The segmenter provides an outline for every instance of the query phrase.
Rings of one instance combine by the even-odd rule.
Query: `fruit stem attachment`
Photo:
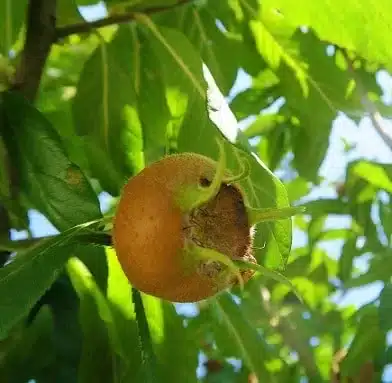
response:
[[[226,155],[223,142],[218,138],[216,139],[219,149],[219,158],[217,164],[216,171],[212,181],[209,186],[205,187],[200,186],[195,189],[188,188],[181,191],[179,205],[183,211],[188,212],[192,211],[204,205],[213,199],[218,193],[220,189],[224,176],[226,169]]]
[[[247,206],[247,210],[250,224],[252,226],[262,222],[267,222],[285,219],[289,218],[297,214],[304,213],[306,209],[302,206],[295,207],[279,208],[268,208],[258,209]]]
[[[197,245],[192,245],[192,255],[197,259],[204,261],[217,262],[221,263],[227,267],[237,278],[241,291],[243,291],[244,287],[244,281],[240,272],[240,270],[230,258],[224,254],[217,251],[213,249],[207,248],[202,247]]]

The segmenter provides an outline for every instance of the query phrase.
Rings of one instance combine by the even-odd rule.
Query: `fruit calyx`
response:
[[[240,269],[231,261],[235,259],[243,259],[256,264],[256,260],[251,253],[252,235],[249,226],[247,212],[242,192],[236,183],[249,175],[249,165],[245,160],[242,164],[242,171],[237,175],[230,174],[226,168],[226,156],[222,140],[217,140],[219,148],[219,159],[216,165],[215,174],[211,180],[205,177],[201,177],[197,185],[184,185],[178,192],[176,198],[177,203],[184,215],[184,227],[186,235],[184,243],[185,262],[192,268],[192,263],[196,262],[198,272],[209,277],[215,281],[217,292],[223,288],[238,282],[242,288],[244,284],[244,276],[247,280],[254,272],[250,270],[245,270],[241,273]],[[228,239],[229,235],[241,237],[237,245]],[[227,230],[224,229],[226,220]]]
[[[258,264],[252,253],[253,227],[261,222],[271,221],[288,218],[300,212],[302,208],[291,207],[278,209],[274,208],[256,209],[246,205],[244,195],[238,183],[249,176],[250,170],[249,165],[246,159],[241,160],[242,171],[236,175],[230,174],[226,168],[226,155],[222,141],[217,140],[219,148],[219,157],[213,179],[201,178],[198,185],[185,185],[177,192],[177,203],[184,215],[185,231],[186,235],[184,243],[185,257],[185,262],[191,265],[194,261],[198,263],[198,272],[214,279],[219,290],[226,286],[238,283],[242,289],[245,281],[249,279],[256,270],[248,265],[250,263]],[[225,220],[238,223],[236,230],[242,231],[237,247],[233,241],[228,241],[229,232],[225,231],[223,227]],[[232,261],[245,261],[241,268]],[[230,209],[225,203],[232,205]],[[230,247],[226,245],[230,242]]]

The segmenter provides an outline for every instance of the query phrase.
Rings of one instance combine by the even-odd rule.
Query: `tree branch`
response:
[[[56,41],[66,37],[73,34],[88,33],[95,29],[100,28],[111,25],[132,22],[135,18],[137,13],[149,14],[149,15],[162,12],[167,11],[182,5],[192,2],[194,0],[180,0],[175,3],[168,6],[151,7],[136,11],[127,13],[114,15],[101,19],[91,22],[83,22],[61,27],[57,28],[56,35]]]
[[[13,90],[17,90],[22,93],[25,97],[31,101],[35,99],[40,83],[45,64],[56,35],[56,0],[30,0],[28,8],[26,24],[27,24],[25,44],[16,72]]]
[[[40,83],[45,64],[55,37],[56,27],[55,29],[56,0],[30,0],[28,5],[26,23],[26,34],[24,47],[16,70],[15,77],[11,90],[18,91],[32,102],[35,99]],[[6,157],[9,179],[9,188],[12,200],[17,198],[18,190],[18,184],[17,169],[13,166],[12,157],[12,153],[6,153]],[[5,206],[0,206],[0,237],[2,240],[9,239],[11,226],[9,215]],[[10,251],[0,251],[0,267],[7,261]],[[7,121],[4,115],[2,116],[4,127],[2,128],[7,129]]]

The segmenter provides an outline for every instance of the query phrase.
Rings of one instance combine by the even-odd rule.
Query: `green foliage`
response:
[[[385,148],[378,144],[373,153],[392,151],[390,128],[380,125],[380,113],[391,114],[378,77],[380,70],[391,72],[391,20],[388,1],[232,0],[228,1],[154,0],[106,0],[98,5],[91,0],[56,1],[57,39],[53,37],[48,55],[42,58],[45,35],[51,31],[45,8],[50,1],[0,0],[0,381],[13,383],[80,382],[203,382],[207,383],[296,382],[391,381],[383,369],[392,362],[391,329],[392,166],[379,158],[365,155],[349,140],[343,143],[343,153],[338,155],[336,135],[344,136],[350,121],[384,138]],[[154,161],[176,152],[194,152],[218,159],[217,137],[223,137],[229,170],[238,175],[245,159],[249,166],[249,177],[240,181],[249,205],[256,208],[284,208],[302,203],[307,210],[291,219],[259,224],[254,233],[255,256],[266,272],[252,278],[242,291],[238,286],[200,303],[179,305],[139,292],[130,285],[110,244],[111,219],[124,183]],[[38,212],[54,227],[50,233],[35,223],[33,211]],[[26,99],[25,89],[35,82],[40,84],[35,100]],[[88,25],[82,16],[96,17],[97,8],[108,18]],[[31,39],[40,39],[42,51],[32,52]],[[355,300],[376,284],[365,303]],[[278,271],[288,280],[265,277]],[[349,305],[339,300],[356,293]],[[29,26],[30,15],[42,15]],[[41,29],[39,35],[28,36],[36,28]],[[34,4],[34,12],[29,13],[28,3]],[[370,114],[372,123],[362,118]]]
[[[8,150],[16,156],[13,164],[18,170],[18,181],[27,201],[29,207],[36,208],[46,215],[51,222],[60,230],[64,230],[74,226],[101,217],[97,197],[82,170],[70,161],[62,145],[61,139],[46,119],[20,96],[13,93],[3,93],[1,103],[4,124],[2,133]]]
[[[2,26],[0,33],[0,55],[7,56],[9,51],[12,49],[17,40],[24,21],[28,1],[24,0],[19,0],[10,2],[6,0],[1,0],[0,5],[0,23]]]
[[[331,3],[324,1],[320,3],[316,3],[308,0],[304,0],[294,3],[289,0],[267,0],[262,6],[271,11],[276,9],[283,14],[288,24],[299,26],[307,26],[315,30],[321,40],[327,41],[338,46],[357,53],[359,56],[364,58],[371,63],[377,63],[382,65],[389,66],[391,62],[391,53],[389,47],[389,42],[386,37],[390,31],[392,23],[392,19],[388,12],[384,13],[389,4],[387,0],[377,1],[367,0],[360,3],[351,0],[344,3],[335,1]],[[368,11],[372,10],[374,16],[369,17]],[[363,26],[358,29],[359,25]]]

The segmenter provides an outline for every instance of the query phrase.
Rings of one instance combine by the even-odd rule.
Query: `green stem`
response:
[[[305,207],[301,206],[296,207],[276,208],[268,208],[258,209],[250,207],[247,207],[247,210],[250,224],[252,226],[262,222],[269,222],[278,220],[287,219],[297,214],[305,213]]]
[[[228,177],[224,177],[223,181],[227,184],[231,184],[243,180],[249,176],[250,174],[250,166],[248,160],[244,157],[242,157],[241,159],[240,157],[241,171],[239,174]]]
[[[179,201],[179,205],[184,212],[189,212],[194,210],[207,203],[213,199],[218,193],[221,187],[222,181],[223,181],[226,169],[226,156],[223,143],[218,137],[217,142],[219,149],[219,159],[217,163],[216,171],[213,179],[211,183],[208,187],[201,187],[194,189],[194,187],[190,188],[186,188],[180,192]]]
[[[196,258],[202,260],[217,262],[224,264],[237,278],[240,286],[241,292],[244,287],[244,282],[240,270],[230,258],[224,254],[217,251],[213,249],[201,247],[202,246],[192,245],[192,255]]]

